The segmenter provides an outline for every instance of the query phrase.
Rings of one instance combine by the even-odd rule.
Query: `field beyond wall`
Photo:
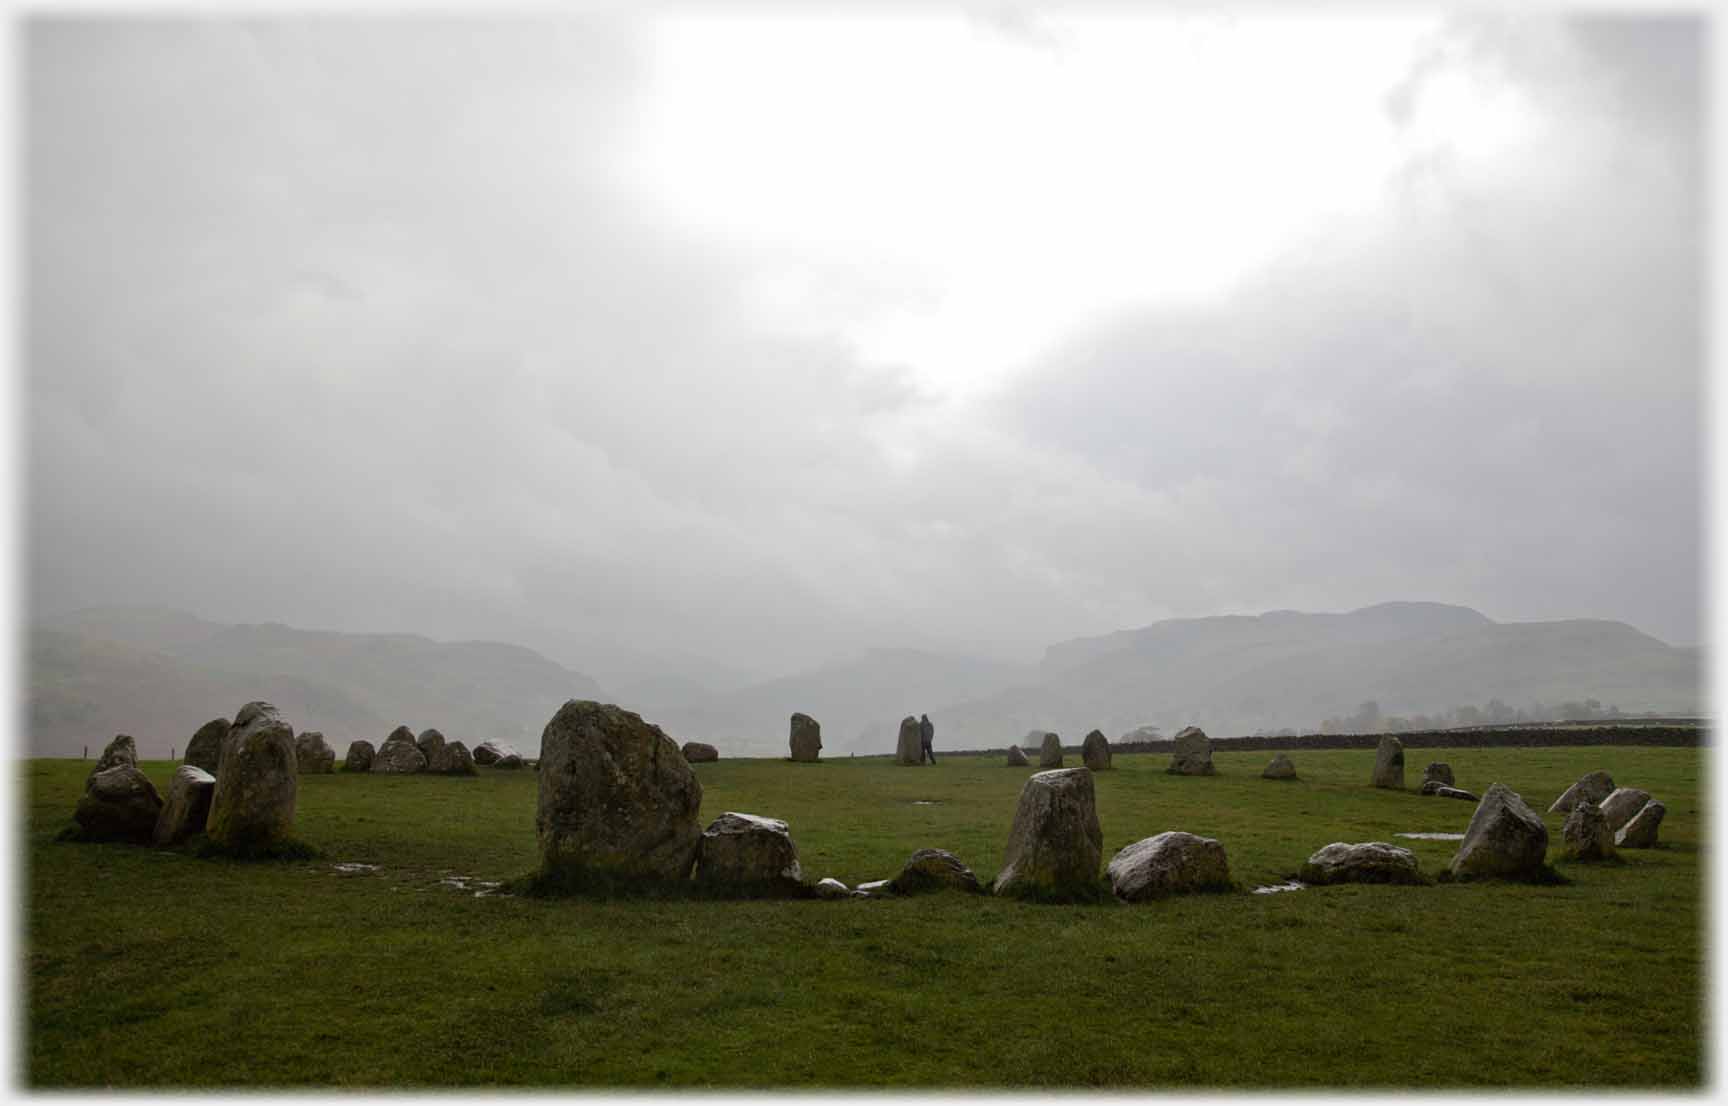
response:
[[[32,1087],[470,1087],[474,1086],[955,1088],[1696,1087],[1703,1081],[1703,749],[1560,746],[1407,750],[1410,786],[1430,759],[1450,762],[1462,788],[1505,782],[1540,812],[1583,772],[1600,768],[1668,805],[1661,849],[1626,852],[1621,866],[1557,865],[1565,885],[1349,886],[1253,895],[1293,874],[1307,854],[1332,841],[1386,840],[1414,849],[1429,875],[1441,871],[1457,843],[1397,838],[1396,832],[1462,832],[1475,804],[1369,788],[1373,750],[1295,751],[1298,783],[1260,780],[1269,752],[1218,753],[1216,777],[1170,777],[1163,754],[1123,754],[1096,780],[1106,857],[1138,838],[1177,828],[1222,840],[1240,890],[1142,905],[1046,906],[954,894],[885,901],[576,901],[475,894],[534,868],[535,774],[481,769],[478,779],[333,774],[301,778],[298,835],[324,854],[312,862],[239,864],[132,846],[60,842],[91,761],[24,761],[22,1081]],[[730,760],[694,766],[704,786],[703,823],[730,809],[788,820],[808,878],[887,879],[920,846],[953,850],[986,882],[995,875],[1026,769],[979,757],[945,757],[936,767],[895,767],[888,759]],[[173,765],[146,761],[142,768],[164,792]],[[1552,861],[1559,858],[1561,817],[1548,815]]]

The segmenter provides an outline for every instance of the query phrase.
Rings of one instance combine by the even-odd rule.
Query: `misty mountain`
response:
[[[204,720],[233,713],[248,700],[264,698],[280,706],[297,730],[322,730],[339,753],[355,738],[379,741],[396,724],[438,728],[450,738],[474,744],[495,737],[533,748],[545,723],[565,699],[601,697],[596,682],[521,646],[486,642],[443,643],[413,634],[356,634],[302,630],[279,624],[223,625],[161,608],[106,607],[41,618],[31,630],[29,665],[31,745],[41,753],[76,754],[83,744],[102,745],[116,732],[131,733],[149,755],[165,755],[169,744],[182,745]]]
[[[1376,700],[1387,714],[1431,713],[1496,697],[1510,703],[1596,698],[1628,710],[1697,711],[1701,702],[1702,671],[1699,652],[1666,644],[1620,622],[1590,620],[1500,624],[1469,608],[1428,603],[1387,603],[1342,614],[1273,611],[1262,615],[1166,620],[1144,628],[1055,644],[1047,650],[1034,682],[943,708],[937,721],[954,745],[1003,746],[1033,728],[1049,728],[1074,741],[1096,726],[1113,739],[1140,724],[1158,724],[1168,731],[1196,723],[1217,736],[1242,735],[1260,728],[1315,727],[1325,717],[1349,713],[1365,700]]]

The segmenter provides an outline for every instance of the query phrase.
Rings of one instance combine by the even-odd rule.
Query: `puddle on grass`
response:
[[[912,805],[940,805],[940,801],[934,800],[911,800]]]
[[[1412,832],[1408,833],[1398,833],[1394,835],[1408,839],[1458,841],[1464,840],[1466,834],[1460,833],[1432,832]]]
[[[502,881],[489,881],[467,876],[451,875],[440,879],[438,884],[440,888],[464,892],[473,890],[475,898],[495,894],[502,885]]]
[[[1297,891],[1305,889],[1307,885],[1295,880],[1291,880],[1284,883],[1262,886],[1253,889],[1253,894],[1270,894],[1282,892]]]
[[[378,865],[360,863],[356,862],[343,862],[332,865],[335,871],[344,874],[360,874],[374,872],[380,869]]]

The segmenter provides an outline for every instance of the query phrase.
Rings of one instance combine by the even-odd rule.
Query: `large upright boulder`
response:
[[[1381,737],[1377,748],[1372,780],[1373,787],[1403,790],[1405,786],[1405,756],[1402,741],[1389,734]]]
[[[1548,831],[1540,816],[1530,809],[1518,794],[1500,783],[1492,783],[1483,796],[1465,832],[1465,838],[1449,865],[1450,873],[1457,878],[1491,877],[1510,878],[1534,878],[1543,868],[1548,842]]]
[[[76,805],[74,816],[85,838],[95,840],[122,840],[145,842],[150,840],[163,805],[161,797],[151,782],[134,763],[119,760],[109,767],[93,773],[87,780],[84,794]]]
[[[1040,768],[1049,769],[1061,768],[1063,761],[1063,751],[1059,736],[1052,732],[1046,732],[1042,738],[1040,753]]]
[[[138,758],[135,741],[130,735],[118,734],[104,748],[95,765],[87,775],[86,784],[100,773],[121,765],[138,767]]]
[[[896,765],[914,766],[923,764],[921,732],[919,720],[913,716],[907,716],[900,723],[897,740],[895,759]]]
[[[1095,729],[1086,736],[1082,744],[1082,758],[1085,767],[1093,771],[1109,770],[1112,766],[1112,754],[1108,741],[1100,730]]]
[[[676,744],[662,729],[615,705],[571,699],[557,711],[542,732],[536,824],[543,874],[576,885],[592,883],[679,880],[689,877],[702,831],[697,821],[703,788]]]
[[[218,718],[207,722],[197,730],[186,747],[183,763],[199,768],[214,777],[219,769],[221,750],[231,728],[231,721],[225,718]]]
[[[264,850],[287,840],[291,834],[297,801],[298,761],[293,729],[268,702],[248,703],[237,715],[224,749],[211,804],[206,834],[212,842],[227,849],[246,852]]]
[[[474,761],[477,765],[486,766],[492,765],[504,757],[512,754],[521,755],[514,747],[506,743],[488,740],[475,747],[472,753]]]
[[[1301,867],[1297,878],[1304,883],[1320,885],[1347,882],[1412,884],[1422,882],[1417,857],[1411,850],[1381,842],[1348,843],[1336,842],[1315,851]]]
[[[153,832],[153,842],[159,846],[174,845],[190,835],[205,831],[216,782],[215,777],[196,766],[184,764],[177,768],[170,781],[167,797],[159,813]]]
[[[691,741],[684,744],[681,750],[687,761],[691,763],[710,763],[720,760],[718,748],[711,744]]]
[[[795,712],[790,717],[789,737],[790,759],[799,762],[815,762],[819,760],[822,744],[819,723],[812,717],[801,712]]]
[[[374,757],[371,768],[373,772],[392,774],[408,774],[422,772],[427,768],[427,759],[421,751],[411,730],[405,726],[399,726],[388,735]]]
[[[1096,811],[1093,773],[1083,767],[1039,772],[1029,777],[1022,789],[999,874],[993,884],[994,894],[1022,898],[1055,899],[1090,898],[1097,894],[1103,835]]]
[[[1285,752],[1278,752],[1262,772],[1262,778],[1280,780],[1292,780],[1297,779],[1297,773],[1292,759]]]
[[[1631,820],[1651,799],[1650,793],[1641,789],[1621,787],[1615,790],[1599,803],[1600,808],[1608,823],[1610,829],[1617,832]]]
[[[1202,729],[1196,726],[1189,726],[1178,732],[1173,739],[1172,761],[1166,771],[1170,774],[1199,775],[1212,775],[1216,773],[1212,761],[1212,742]]]
[[[1657,800],[1650,800],[1615,835],[1616,846],[1623,848],[1655,848],[1658,843],[1658,830],[1666,812],[1665,804]]]
[[[925,848],[915,851],[895,878],[890,881],[890,890],[897,894],[911,894],[949,889],[983,894],[984,889],[972,871],[955,855],[945,850]]]
[[[1453,772],[1449,764],[1445,762],[1431,762],[1424,768],[1422,784],[1425,785],[1431,782],[1438,782],[1445,787],[1454,787],[1456,783]]]
[[[793,890],[802,883],[802,872],[795,844],[790,836],[787,823],[782,820],[735,812],[724,812],[701,832],[695,858],[695,878],[698,883],[712,887],[749,892],[754,891]]]
[[[425,758],[429,768],[438,751],[447,743],[444,735],[435,728],[426,728],[415,739],[416,746]]]
[[[1585,801],[1600,805],[1616,789],[1612,778],[1606,771],[1598,770],[1584,775],[1557,798],[1547,813],[1567,813],[1573,810],[1577,803]]]
[[[478,774],[473,758],[463,741],[452,741],[438,747],[428,762],[427,771],[432,774],[466,776],[473,776]]]
[[[1570,859],[1582,861],[1608,860],[1615,858],[1614,834],[1596,803],[1588,799],[1575,802],[1565,820],[1562,828],[1563,854]]]
[[[344,762],[344,772],[370,772],[377,752],[369,741],[358,740],[350,743]]]
[[[322,733],[317,731],[306,731],[296,737],[297,770],[301,775],[330,773],[335,771],[335,752],[327,743]]]
[[[1172,894],[1208,890],[1220,890],[1231,886],[1225,849],[1219,841],[1182,831],[1169,831],[1129,844],[1113,857],[1106,870],[1114,896],[1123,902],[1142,902]]]
[[[1011,745],[1007,751],[1006,762],[1007,766],[1028,766],[1030,762],[1025,753],[1019,745]]]

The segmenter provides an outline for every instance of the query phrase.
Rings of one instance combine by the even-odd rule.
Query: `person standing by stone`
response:
[[[934,728],[926,713],[920,716],[919,728],[921,744],[921,764],[926,757],[932,766],[936,763],[933,751],[933,742]]]

